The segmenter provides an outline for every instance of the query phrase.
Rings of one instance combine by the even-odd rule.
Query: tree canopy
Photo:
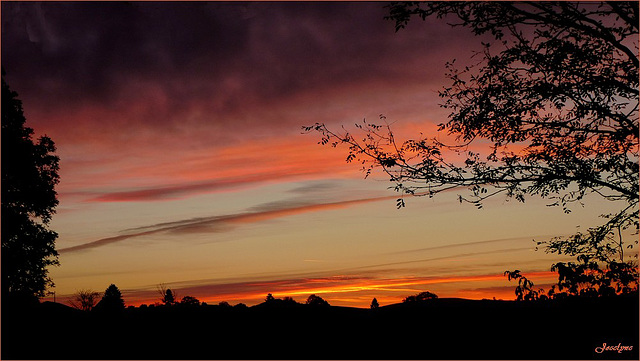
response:
[[[29,298],[33,299],[44,296],[47,288],[53,286],[47,267],[58,264],[58,254],[55,248],[57,233],[49,229],[48,225],[58,203],[55,187],[59,181],[59,159],[54,153],[56,149],[53,141],[45,135],[33,142],[34,129],[25,126],[26,120],[23,113],[22,103],[18,98],[18,94],[10,89],[5,81],[3,69],[2,80],[2,178],[1,182],[2,192],[1,204],[2,212],[2,263],[2,296]]]
[[[325,300],[321,297],[314,294],[312,294],[307,298],[306,303],[308,305],[315,306],[319,306],[323,307],[330,306],[330,304]]]
[[[375,309],[379,308],[379,304],[376,298],[373,298],[371,303],[370,306],[371,309]]]
[[[168,290],[167,286],[163,283],[156,285],[156,289],[160,297],[161,302],[166,305],[169,306],[173,305],[177,303],[178,303],[179,297],[176,292],[169,289]]]
[[[433,299],[437,299],[438,297],[436,294],[428,291],[425,291],[418,294],[409,296],[402,300],[403,303],[421,302]]]
[[[171,305],[175,303],[176,301],[176,299],[171,289],[167,289],[164,294],[163,299],[162,297],[162,302],[167,305]]]
[[[468,193],[458,196],[460,202],[469,202],[481,208],[485,199],[501,194],[522,202],[529,196],[541,196],[568,213],[574,203],[582,203],[588,195],[615,202],[619,211],[604,215],[605,223],[568,237],[561,237],[538,243],[549,252],[581,257],[580,263],[624,261],[624,245],[622,230],[638,228],[638,135],[638,2],[410,2],[389,4],[389,19],[395,22],[397,31],[407,27],[412,17],[444,19],[453,26],[468,27],[475,35],[493,36],[493,42],[482,43],[482,50],[472,55],[472,65],[459,68],[454,60],[446,64],[446,75],[450,83],[439,92],[442,107],[450,111],[448,120],[438,125],[438,133],[404,141],[398,141],[383,115],[380,124],[365,122],[356,125],[359,136],[346,131],[337,132],[320,123],[303,128],[321,133],[321,144],[346,145],[349,150],[346,162],[360,161],[367,176],[375,169],[381,169],[394,184],[393,188],[404,195],[429,196],[452,189],[467,189]],[[398,207],[405,206],[404,198],[399,198]]]
[[[76,292],[69,301],[70,305],[75,308],[84,311],[91,311],[97,302],[99,297],[100,297],[100,293],[89,289],[81,289]]]
[[[97,311],[107,312],[111,313],[123,311],[125,308],[125,303],[122,296],[121,292],[115,284],[111,284],[105,291],[103,297],[94,309]]]
[[[183,297],[182,298],[180,302],[181,305],[192,306],[200,306],[201,304],[201,302],[196,298],[188,295]],[[222,306],[222,301],[221,304]]]

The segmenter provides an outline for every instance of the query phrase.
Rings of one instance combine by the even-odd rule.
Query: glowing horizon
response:
[[[267,294],[271,294],[276,298],[290,297],[300,303],[304,303],[307,297],[313,294],[323,297],[333,305],[339,305],[362,308],[368,308],[373,298],[377,299],[381,306],[402,302],[407,296],[434,289],[430,285],[454,283],[482,284],[488,281],[500,281],[506,279],[503,274],[455,277],[419,277],[400,279],[380,279],[343,275],[320,278],[308,278],[285,280],[223,284],[211,284],[193,285],[174,288],[164,285],[169,288],[180,298],[188,295],[201,294],[208,288],[215,289],[218,295],[195,297],[202,302],[213,304],[227,302],[232,305],[240,303],[252,306],[263,302]],[[514,285],[506,285],[501,287],[468,289],[440,294],[439,298],[495,299],[511,301],[514,297]],[[158,289],[148,290],[128,290],[124,296],[128,299],[127,306],[154,305],[161,304]],[[530,272],[526,276],[541,286],[547,286],[557,281],[557,273],[547,272]]]

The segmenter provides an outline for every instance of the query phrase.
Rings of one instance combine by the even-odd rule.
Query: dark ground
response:
[[[436,299],[417,304],[396,304],[373,310],[342,307],[315,307],[304,305],[260,305],[248,308],[213,306],[128,309],[119,314],[101,314],[80,312],[62,305],[46,302],[31,310],[9,309],[3,303],[1,359],[393,359],[638,359],[639,320],[637,296],[605,299],[580,299],[542,302],[478,301],[455,299]],[[595,353],[602,344],[632,346],[632,351]]]

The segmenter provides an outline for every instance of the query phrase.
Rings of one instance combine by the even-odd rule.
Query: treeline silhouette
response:
[[[281,299],[268,295],[262,303],[249,307],[243,304],[232,306],[226,302],[215,305],[207,305],[190,296],[183,296],[181,302],[161,303],[139,307],[94,307],[92,311],[83,311],[57,303],[45,302],[29,307],[14,305],[12,310],[3,309],[2,332],[2,359],[638,359],[638,293],[605,297],[575,297],[524,302],[512,301],[439,298],[430,291],[406,298],[402,303],[380,306],[376,300],[369,309],[333,306],[317,295],[309,296],[305,302],[298,302],[289,297]],[[110,304],[119,304],[120,297],[112,297]]]

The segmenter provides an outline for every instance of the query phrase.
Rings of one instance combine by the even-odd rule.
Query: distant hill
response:
[[[85,313],[77,309],[64,304],[49,301],[45,301],[40,304],[40,312],[53,314],[64,315],[64,314],[71,315],[79,315]]]
[[[437,299],[420,302],[389,305],[373,309],[281,303],[263,304],[250,307],[199,306],[134,308],[118,314],[85,313],[65,306],[46,302],[31,310],[2,310],[2,359],[394,359],[638,359],[638,296],[605,299],[580,299],[529,303],[525,302],[453,299]],[[603,350],[601,354],[595,351],[605,343],[610,346],[632,346],[632,351]]]

